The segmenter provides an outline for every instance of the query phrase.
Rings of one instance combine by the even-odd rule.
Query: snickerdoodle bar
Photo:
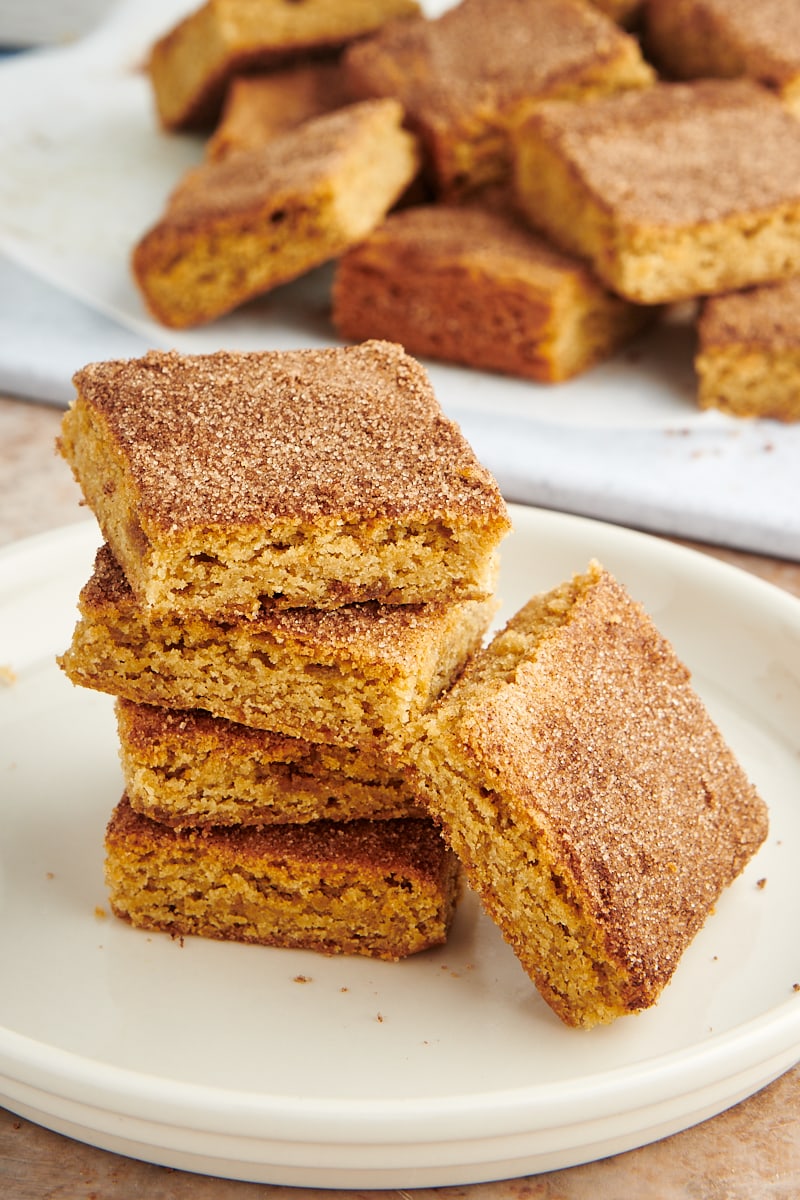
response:
[[[468,878],[545,999],[567,1025],[588,1027],[652,1005],[672,976],[682,954],[709,915],[722,890],[734,880],[767,835],[767,810],[693,688],[689,672],[643,610],[608,572],[593,562],[587,572],[531,600],[493,639],[424,721],[425,735],[417,750],[424,798],[465,867]]]
[[[703,80],[692,83],[666,83],[584,104],[556,100],[542,107],[516,132],[516,191],[529,221],[564,248],[587,259],[607,286],[639,304],[671,302],[800,274],[800,124],[771,92],[748,80]]]
[[[289,67],[266,74],[237,76],[230,83],[221,115],[213,134],[206,144],[206,156],[214,160],[220,160],[237,151],[255,149],[311,119],[345,106],[352,98],[345,86],[341,67],[338,61],[318,61]]]
[[[695,362],[698,379],[698,402],[701,408],[717,408],[734,416],[768,418],[787,422],[800,421],[800,275],[789,280],[707,298],[701,307],[698,323],[698,346]]]
[[[385,740],[402,747],[412,735],[413,722],[452,681],[480,645],[495,609],[495,601],[464,601],[447,604],[382,606],[372,602],[325,611],[311,608],[273,609],[251,620],[213,621],[202,615],[151,614],[137,602],[107,546],[99,550],[92,577],[80,593],[80,615],[69,647],[58,661],[74,684],[146,704],[183,709],[202,709],[235,722],[313,741],[353,747]]]
[[[217,161],[210,158],[188,172],[175,188],[160,219],[139,239],[132,252],[131,269],[147,308],[156,320],[172,328],[188,328],[212,321],[248,301],[325,263],[365,236],[388,212],[418,172],[417,140],[403,127],[403,112],[395,100],[355,103],[315,118],[255,148],[236,151]]]
[[[335,607],[374,599],[389,605],[485,598],[494,588],[498,545],[511,525],[495,479],[481,466],[457,425],[444,416],[424,369],[396,344],[370,342],[358,346],[319,350],[186,356],[155,351],[140,359],[93,364],[76,373],[77,398],[63,420],[60,445],[137,599],[152,613],[256,616],[265,606]]]
[[[333,954],[354,954],[394,961],[445,942],[459,895],[460,867],[429,818],[348,822],[317,821],[301,825],[245,826],[176,830],[134,812],[124,796],[111,818],[106,831],[106,878],[113,914],[142,929],[167,932],[174,937],[197,936]]]
[[[358,96],[395,96],[403,105],[409,124],[420,136],[432,185],[439,197],[459,195],[509,175],[509,131],[542,100],[556,96],[586,100],[612,91],[649,86],[655,75],[644,59],[635,40],[604,14],[580,0],[462,0],[434,20],[421,16],[390,24],[345,51],[343,61],[349,88]]]
[[[401,343],[409,353],[546,382],[563,381],[607,358],[651,321],[652,311],[618,297],[603,286],[583,261],[561,251],[537,234],[509,208],[494,197],[479,204],[442,204],[412,207],[393,214],[370,235],[338,260],[333,289],[333,321],[343,338],[389,338]]]
[[[403,764],[394,760],[390,747],[376,738],[374,746],[346,747],[317,743],[239,724],[199,711],[169,709],[117,699],[116,710],[121,762],[127,795],[135,812],[176,828],[213,825],[295,823],[318,820],[388,819],[420,815],[422,811]]]
[[[149,73],[158,115],[163,126],[170,130],[207,127],[215,121],[231,78],[255,71],[268,71],[287,63],[336,52],[357,37],[370,34],[392,19],[414,15],[420,10],[414,0],[294,0],[208,0],[167,31],[150,49]]]
[[[677,79],[747,76],[772,89],[796,115],[800,115],[800,17],[794,0],[760,0],[756,5],[749,0],[646,0],[642,7],[644,41],[648,55],[666,76]]]

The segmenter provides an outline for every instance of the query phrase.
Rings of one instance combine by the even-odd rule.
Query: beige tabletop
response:
[[[796,1067],[761,1092],[712,1120],[649,1146],[597,1162],[537,1176],[472,1186],[387,1192],[338,1192],[346,1200],[399,1194],[409,1200],[511,1200],[794,1200],[800,1197],[800,1067]],[[0,1197],[9,1200],[185,1200],[280,1200],[305,1200],[322,1192],[207,1178],[131,1160],[64,1138],[0,1108]],[[89,516],[79,505],[79,490],[53,448],[61,414],[56,408],[0,397],[0,545]],[[760,576],[800,597],[800,564],[712,547],[696,547]]]

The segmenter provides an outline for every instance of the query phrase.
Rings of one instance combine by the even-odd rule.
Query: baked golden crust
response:
[[[627,302],[605,289],[581,260],[563,253],[532,231],[507,205],[502,207],[494,199],[477,204],[444,204],[420,206],[392,214],[372,234],[338,260],[333,289],[333,321],[343,338],[388,338],[402,344],[409,353],[548,382],[565,380],[606,358],[647,324],[653,311]]]
[[[796,114],[800,116],[800,25],[795,0],[759,0],[758,5],[745,0],[647,0],[643,7],[644,21],[643,33],[648,54],[668,76],[678,79],[747,76],[774,90]]]
[[[234,76],[253,71],[271,70],[286,63],[314,55],[335,53],[355,38],[374,32],[386,21],[419,13],[415,0],[305,0],[300,4],[285,0],[210,0],[179,22],[152,46],[149,63],[149,73],[158,115],[163,126],[171,130],[209,127],[216,120],[229,82]]]
[[[539,0],[534,6],[524,0],[464,0],[433,21],[420,16],[388,26],[344,52],[343,63],[351,91],[362,96],[394,96],[401,100],[411,127],[418,133],[426,151],[429,173],[439,196],[454,196],[509,175],[508,132],[540,100],[555,96],[593,97],[606,92],[649,85],[655,76],[642,57],[635,41],[605,15],[578,0]]]
[[[331,607],[374,599],[393,604],[485,597],[493,591],[498,544],[511,525],[495,479],[479,463],[457,426],[443,415],[423,368],[394,344],[375,343],[325,350],[191,356],[153,352],[140,359],[92,364],[76,374],[77,399],[63,419],[60,446],[139,600],[154,612],[255,615],[268,605]]]
[[[205,712],[164,709],[117,699],[116,709],[121,761],[127,796],[133,809],[146,817],[177,828],[237,824],[283,824],[322,820],[387,819],[424,815],[402,763],[395,760],[390,747],[382,743],[354,748],[318,744],[216,718]]]
[[[424,797],[486,906],[548,1003],[569,1025],[590,1026],[653,1005],[722,891],[738,875],[767,835],[767,811],[692,687],[688,671],[642,609],[608,573],[593,563],[586,574],[528,603],[473,662],[425,720],[426,733],[416,752]]]
[[[242,826],[178,831],[136,814],[124,796],[111,818],[106,833],[106,876],[113,913],[140,928],[165,931],[175,937],[192,935],[316,951],[328,954],[359,954],[394,961],[445,942],[455,909],[459,888],[459,867],[429,818],[337,824],[327,821],[259,828]]]
[[[352,605],[328,611],[305,608],[272,610],[252,620],[221,623],[199,616],[149,616],[135,600],[124,575],[106,546],[98,552],[94,573],[80,595],[80,617],[70,646],[58,661],[73,683],[141,703],[180,709],[200,708],[225,719],[309,740],[351,747],[388,741],[402,748],[412,734],[412,723],[449,684],[480,645],[495,609],[494,601],[467,601],[446,605]]]
[[[687,84],[659,84],[647,89],[599,99],[590,105],[557,101],[542,106],[516,133],[516,191],[527,218],[564,248],[589,260],[600,278],[614,290],[638,303],[663,303],[787,277],[800,271],[800,125],[769,92],[748,80],[705,80]]]
[[[698,347],[695,363],[698,379],[698,402],[701,408],[718,408],[734,416],[769,418],[787,422],[800,420],[800,275],[789,280],[708,298],[702,305],[698,321]]]
[[[231,153],[220,161],[207,160],[186,174],[172,194],[162,217],[134,246],[131,263],[134,278],[153,317],[171,328],[185,328],[205,323],[337,256],[371,230],[394,204],[417,173],[419,163],[416,139],[402,127],[403,109],[393,100],[355,103],[310,120],[258,148]]]
[[[321,61],[292,66],[266,75],[239,76],[232,79],[228,88],[222,113],[212,136],[206,143],[206,156],[218,161],[236,151],[257,149],[276,137],[290,131],[306,121],[345,106],[352,99],[345,85],[339,61]]]
[[[800,348],[800,275],[787,280],[708,298],[702,305],[698,323],[702,346],[759,346],[767,350],[790,350]]]

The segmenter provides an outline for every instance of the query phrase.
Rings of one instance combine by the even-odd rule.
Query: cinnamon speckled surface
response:
[[[379,1200],[383,1197],[407,1200],[796,1200],[800,1195],[800,1067],[796,1067],[761,1092],[710,1121],[646,1147],[594,1163],[531,1177],[468,1187],[425,1188],[414,1191],[338,1192],[342,1200]],[[325,1192],[206,1178],[124,1158],[62,1137],[0,1108],[0,1197],[17,1200],[238,1200],[314,1200]],[[65,464],[56,455],[53,448],[62,413],[53,408],[0,397],[0,545],[90,516],[79,505],[79,493]],[[763,577],[800,597],[800,564],[712,547],[696,547]]]

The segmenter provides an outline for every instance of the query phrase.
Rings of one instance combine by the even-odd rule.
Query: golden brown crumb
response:
[[[396,761],[387,742],[375,738],[375,747],[336,747],[294,738],[220,719],[201,711],[182,711],[133,703],[117,698],[116,709],[121,763],[128,797],[136,812],[175,827],[233,824],[300,823],[317,819],[350,820],[359,818],[380,819],[421,815],[420,803],[411,786],[405,764]]]
[[[396,960],[445,941],[459,895],[459,867],[429,818],[396,821],[335,823],[322,820],[301,826],[243,827],[177,832],[133,812],[124,797],[113,813],[106,832],[106,873],[113,913],[141,928],[162,930],[179,939],[190,934],[214,938]],[[298,976],[296,982],[310,982],[310,978]]]
[[[106,546],[97,554],[95,571],[80,595],[81,615],[69,649],[58,661],[74,683],[140,703],[172,708],[203,709],[228,720],[304,739],[350,747],[385,739],[402,746],[413,733],[412,722],[452,680],[481,642],[495,608],[495,601],[411,606],[352,605],[328,611],[305,608],[271,610],[252,620],[220,623],[201,617],[166,616],[152,620],[135,600],[120,569]]]

